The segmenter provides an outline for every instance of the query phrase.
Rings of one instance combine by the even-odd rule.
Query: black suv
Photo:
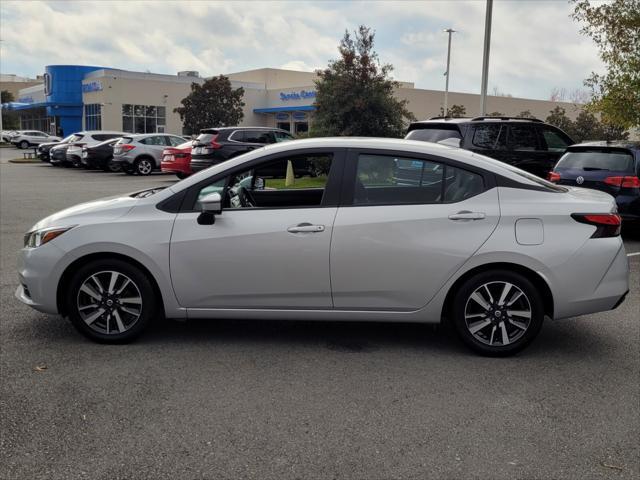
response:
[[[201,130],[200,134],[193,143],[191,155],[191,168],[194,172],[199,171],[234,157],[269,144],[295,139],[289,132],[277,128],[261,127],[221,127],[219,128],[210,128]]]
[[[437,143],[439,142],[451,145],[459,143],[459,147],[502,161],[543,178],[551,171],[568,146],[575,142],[563,131],[538,119],[526,118],[481,116],[473,118],[451,118],[435,117],[425,121],[414,122],[409,126],[406,139],[425,141]]]

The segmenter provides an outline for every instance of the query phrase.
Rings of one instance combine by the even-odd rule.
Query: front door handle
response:
[[[314,225],[307,223],[302,223],[298,225],[290,227],[286,230],[290,233],[315,233],[322,232],[326,229],[324,225]]]
[[[485,213],[479,212],[461,211],[451,215],[450,214],[448,218],[451,220],[479,220],[485,218]]]

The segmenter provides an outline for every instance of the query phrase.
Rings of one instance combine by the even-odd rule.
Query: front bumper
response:
[[[41,312],[51,314],[58,314],[57,299],[57,288],[62,272],[60,268],[60,260],[65,253],[51,242],[36,248],[23,248],[18,257],[18,265],[19,285],[15,293],[16,298],[25,304]]]

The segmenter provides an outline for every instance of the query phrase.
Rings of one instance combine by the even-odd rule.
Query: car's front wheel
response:
[[[121,171],[121,165],[118,163],[114,162],[110,160],[104,165],[103,169],[105,172],[109,172],[116,173],[120,171]]]
[[[22,141],[21,141],[19,145],[21,149],[27,149],[29,146],[29,142],[24,140]]]
[[[83,335],[95,341],[106,343],[123,343],[131,341],[141,334],[155,316],[156,308],[156,296],[149,278],[137,268],[119,259],[107,259],[90,262],[79,269],[70,282],[66,297],[68,314],[73,324]]]
[[[529,279],[519,273],[503,270],[494,270],[480,273],[467,280],[455,294],[453,308],[453,322],[457,333],[464,343],[478,353],[489,356],[507,356],[522,350],[538,335],[544,319],[544,308],[541,294]]]
[[[136,161],[134,168],[136,172],[141,175],[148,175],[152,173],[154,166],[153,162],[147,158],[141,158]]]

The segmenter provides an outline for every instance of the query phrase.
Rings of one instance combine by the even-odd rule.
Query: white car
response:
[[[62,139],[58,136],[50,135],[42,131],[28,130],[20,131],[15,135],[11,136],[10,141],[11,143],[20,148],[25,149],[42,143],[59,141]]]
[[[621,222],[613,197],[600,191],[555,185],[504,163],[464,150],[425,142],[367,138],[319,138],[273,144],[215,165],[171,186],[81,204],[45,218],[28,231],[20,254],[18,300],[45,313],[67,315],[82,334],[101,342],[129,342],[159,317],[186,318],[300,319],[439,323],[443,319],[452,323],[461,339],[471,348],[486,355],[509,355],[523,348],[537,336],[545,317],[557,320],[616,308],[628,293],[628,263],[620,233]],[[324,172],[312,177],[311,170]]]
[[[1,138],[2,142],[9,143],[12,136],[18,134],[19,132],[15,130],[2,130],[1,134]]]

